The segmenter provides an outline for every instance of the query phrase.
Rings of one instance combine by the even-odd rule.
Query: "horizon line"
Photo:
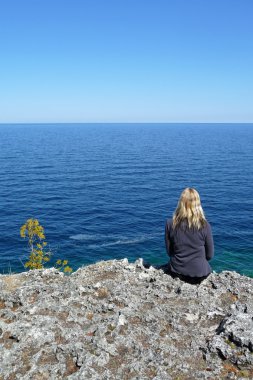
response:
[[[95,122],[97,121],[87,122],[89,121],[79,122],[70,122],[72,121],[64,122],[49,122],[51,121],[45,122],[37,122],[39,121],[33,122],[1,122],[0,120],[0,125],[47,125],[52,124],[50,125],[69,124],[74,124],[78,125],[83,124],[253,124],[253,121],[247,122],[242,122],[238,121],[234,122],[225,121],[219,122],[220,121],[212,122],[206,122],[208,121],[203,122],[197,121],[198,122],[191,121],[187,122],[187,121],[180,122],[180,121],[175,122],[171,121],[166,121],[162,122],[156,121],[149,122],[141,121],[134,122],[134,121],[129,122],[119,121],[108,122],[108,121],[102,122],[104,121]]]

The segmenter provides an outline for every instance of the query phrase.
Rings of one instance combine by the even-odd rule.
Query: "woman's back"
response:
[[[198,192],[194,189],[190,188],[186,188],[182,193],[172,219],[166,221],[165,236],[165,240],[167,252],[170,257],[170,268],[171,272],[177,274],[193,278],[195,277],[199,278],[207,276],[211,271],[208,261],[214,256],[214,249],[211,227],[205,217],[201,204]]]
[[[207,261],[213,257],[213,242],[210,224],[207,221],[205,226],[198,230],[199,229],[190,228],[184,223],[174,229],[172,224],[172,220],[167,220],[165,238],[167,251],[170,257],[170,264],[172,272],[192,277],[200,277],[207,276],[211,271],[210,265]]]

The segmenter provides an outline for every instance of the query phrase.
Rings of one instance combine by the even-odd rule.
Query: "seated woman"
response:
[[[178,277],[187,282],[195,284],[199,283],[211,273],[211,269],[208,261],[214,257],[214,249],[212,233],[210,224],[206,220],[201,204],[198,192],[194,189],[190,188],[186,188],[182,193],[172,219],[166,220],[165,233],[165,240],[167,253],[170,257],[169,268],[169,273],[174,277]]]

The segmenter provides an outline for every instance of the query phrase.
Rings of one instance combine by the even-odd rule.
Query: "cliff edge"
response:
[[[0,380],[95,379],[99,380],[116,379],[120,380],[141,379],[171,380],[211,379],[253,379],[253,279],[231,272],[213,273],[199,285],[191,285],[170,277],[162,269],[144,268],[141,259],[130,265],[126,259],[101,262],[79,269],[68,277],[54,269],[36,270],[14,275],[0,275]]]

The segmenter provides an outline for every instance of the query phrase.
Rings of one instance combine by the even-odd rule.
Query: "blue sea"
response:
[[[45,229],[46,239],[53,254],[52,264],[59,258],[68,259],[73,269],[102,260],[128,258],[131,262],[140,257],[154,265],[167,263],[164,241],[165,219],[171,217],[181,192],[186,187],[194,187],[199,191],[206,216],[212,226],[215,245],[215,258],[210,262],[214,271],[231,270],[253,277],[253,124],[33,124],[1,125],[0,127],[0,267],[0,273],[21,272],[28,253],[27,244],[20,236],[19,230],[28,218],[37,218]]]

